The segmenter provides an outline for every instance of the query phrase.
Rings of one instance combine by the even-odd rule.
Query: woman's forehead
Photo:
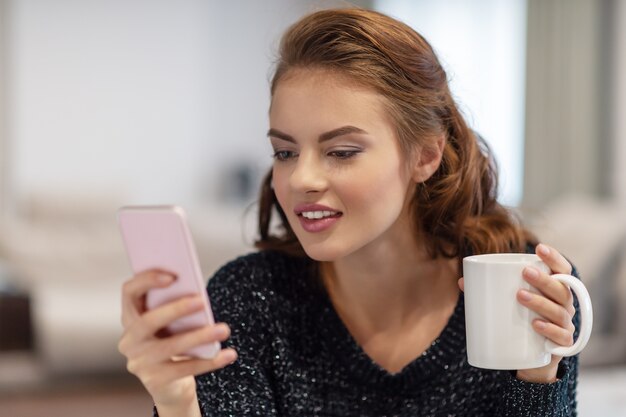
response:
[[[323,84],[336,87],[358,91],[369,91],[376,94],[375,89],[367,84],[366,80],[361,80],[354,75],[342,70],[324,67],[313,66],[311,67],[296,67],[288,70],[277,80],[276,87],[286,83],[298,83],[307,82]]]
[[[352,124],[356,123],[369,125],[373,123],[378,123],[385,118],[385,107],[381,96],[370,90],[337,83],[335,78],[325,78],[321,79],[302,76],[291,78],[278,85],[273,98],[270,113],[271,122],[283,123],[289,121],[307,121],[313,119],[323,119],[333,123]]]

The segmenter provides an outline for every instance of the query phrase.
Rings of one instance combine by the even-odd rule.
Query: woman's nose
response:
[[[301,154],[296,162],[296,165],[290,176],[290,186],[294,191],[303,193],[324,191],[327,187],[327,173],[322,162],[312,155],[305,155]]]

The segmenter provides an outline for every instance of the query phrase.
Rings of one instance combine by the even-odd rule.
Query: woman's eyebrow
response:
[[[267,136],[272,137],[274,137],[288,142],[295,143],[296,143],[295,139],[291,136],[276,129],[270,128],[267,133]]]
[[[364,134],[368,133],[364,130],[354,126],[343,126],[321,134],[318,139],[319,143],[330,140],[336,137],[353,133]],[[280,131],[276,129],[270,128],[266,136],[274,137],[292,143],[297,143],[295,139],[292,136]]]
[[[319,136],[319,142],[323,142],[332,139],[336,137],[353,133],[364,134],[368,134],[364,130],[354,126],[344,126],[324,133]]]

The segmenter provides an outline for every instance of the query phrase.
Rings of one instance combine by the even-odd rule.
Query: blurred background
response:
[[[579,415],[626,417],[626,235],[626,0],[462,0],[366,1],[242,0],[227,2],[212,0],[0,0],[0,416],[150,415],[151,400],[127,372],[116,344],[121,333],[119,298],[121,283],[131,275],[116,223],[116,208],[128,204],[181,204],[187,211],[205,275],[210,276],[223,262],[250,251],[255,234],[255,195],[261,177],[271,164],[271,150],[265,134],[268,128],[269,81],[280,33],[302,15],[322,8],[353,5],[381,10],[413,26],[430,41],[448,71],[454,93],[470,124],[491,144],[501,166],[500,199],[517,212],[542,240],[558,248],[576,264],[594,300],[594,335],[581,357]]]

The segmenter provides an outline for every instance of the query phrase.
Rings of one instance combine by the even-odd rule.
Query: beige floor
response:
[[[82,417],[86,416],[105,417],[134,417],[151,415],[151,400],[140,385],[132,378],[111,377],[107,378],[57,381],[54,386],[43,385],[17,390],[4,390],[0,395],[0,417]],[[579,383],[579,417],[626,417],[626,366],[618,367],[583,369],[580,374]]]
[[[105,381],[85,380],[62,381],[47,387],[42,386],[11,392],[5,392],[0,395],[0,417],[79,417],[89,416],[126,417],[151,416],[152,403],[150,398],[139,384],[129,378],[109,378]]]

